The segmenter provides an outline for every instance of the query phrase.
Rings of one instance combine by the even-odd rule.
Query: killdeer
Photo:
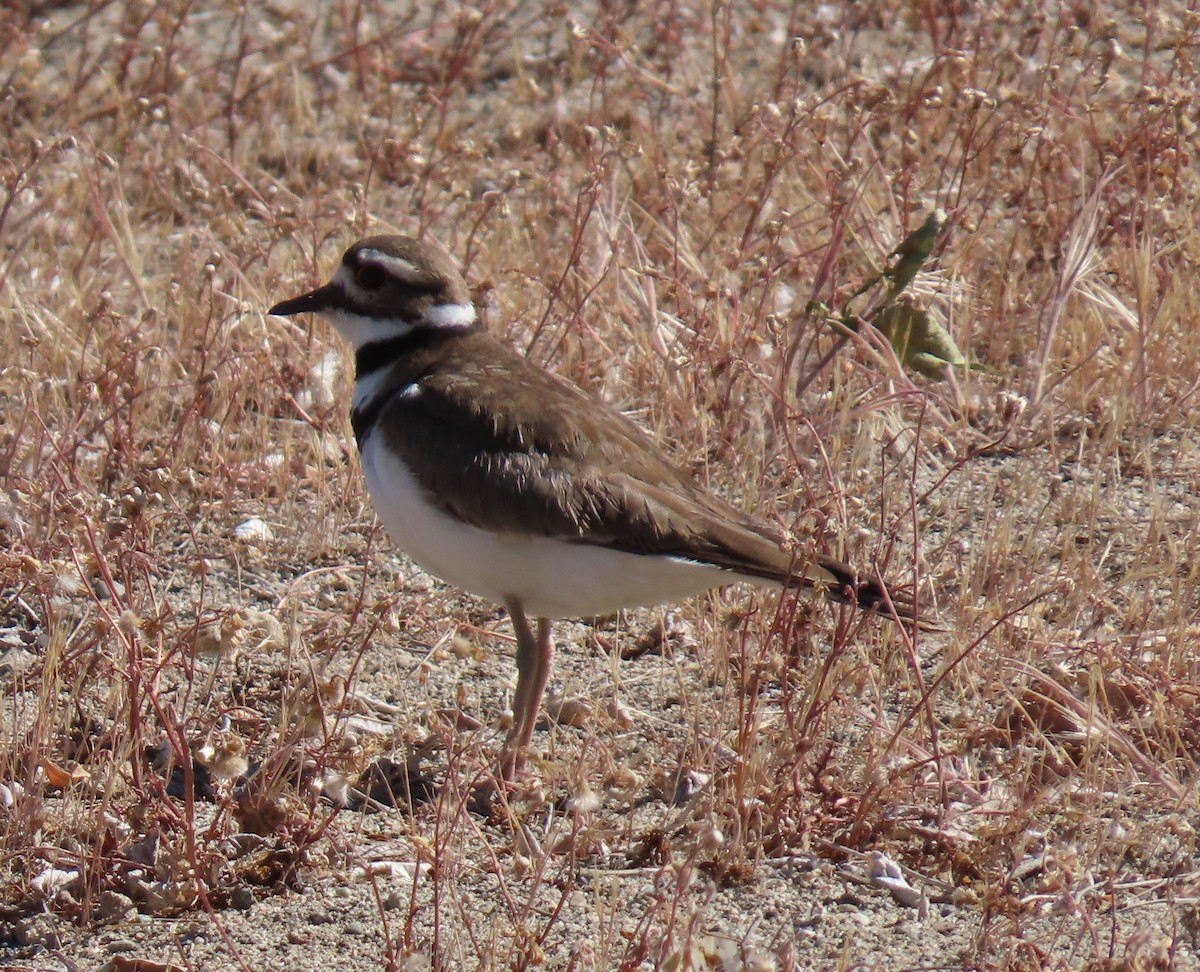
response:
[[[821,590],[829,598],[911,623],[911,606],[838,561],[822,556],[799,562],[782,532],[716,498],[666,458],[647,433],[618,411],[536,365],[482,330],[464,278],[447,255],[430,244],[402,236],[374,236],[352,245],[330,283],[271,308],[270,315],[320,314],[354,347],[356,370],[351,419],[372,501],[391,538],[417,563],[445,581],[506,607],[516,633],[518,675],[513,703],[514,720],[502,751],[501,774],[508,781],[523,768],[552,664],[551,621],[679,600],[737,581]]]

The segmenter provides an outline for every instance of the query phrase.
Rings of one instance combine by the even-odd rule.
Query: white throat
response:
[[[400,317],[389,317],[385,318],[356,314],[341,308],[331,308],[320,312],[357,351],[368,344],[403,338],[418,327],[449,330],[469,327],[476,322],[475,308],[469,304],[441,304],[429,308],[420,320],[415,321]]]
[[[414,329],[414,323],[402,318],[382,318],[357,314],[340,308],[331,308],[321,312],[324,317],[332,323],[339,333],[344,338],[357,350],[369,344],[404,337]]]

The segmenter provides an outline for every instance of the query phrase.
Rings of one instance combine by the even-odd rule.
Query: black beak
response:
[[[335,291],[333,285],[325,285],[299,297],[278,303],[267,312],[274,316],[291,316],[303,313],[318,313],[328,309],[334,305]]]

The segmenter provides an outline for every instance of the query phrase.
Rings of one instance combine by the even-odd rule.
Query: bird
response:
[[[499,761],[500,778],[508,784],[523,774],[553,662],[552,622],[683,600],[735,582],[820,590],[831,601],[850,604],[909,626],[918,622],[913,602],[829,556],[801,557],[784,531],[743,512],[708,490],[667,456],[651,435],[620,411],[538,365],[483,328],[466,282],[452,258],[433,242],[397,235],[376,235],[351,244],[329,283],[270,308],[271,316],[317,314],[328,320],[353,349],[356,363],[350,420],[372,504],[395,544],[428,573],[507,609],[515,633],[517,678],[512,704],[513,718]]]

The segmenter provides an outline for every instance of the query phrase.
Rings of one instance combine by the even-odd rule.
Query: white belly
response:
[[[381,436],[370,435],[363,444],[362,461],[368,486],[376,511],[395,543],[417,563],[442,580],[500,604],[516,598],[528,615],[550,619],[599,615],[622,609],[685,599],[708,589],[748,578],[708,565],[679,559],[623,553],[595,546],[516,534],[493,534],[459,521],[432,507],[405,465],[382,446]]]

